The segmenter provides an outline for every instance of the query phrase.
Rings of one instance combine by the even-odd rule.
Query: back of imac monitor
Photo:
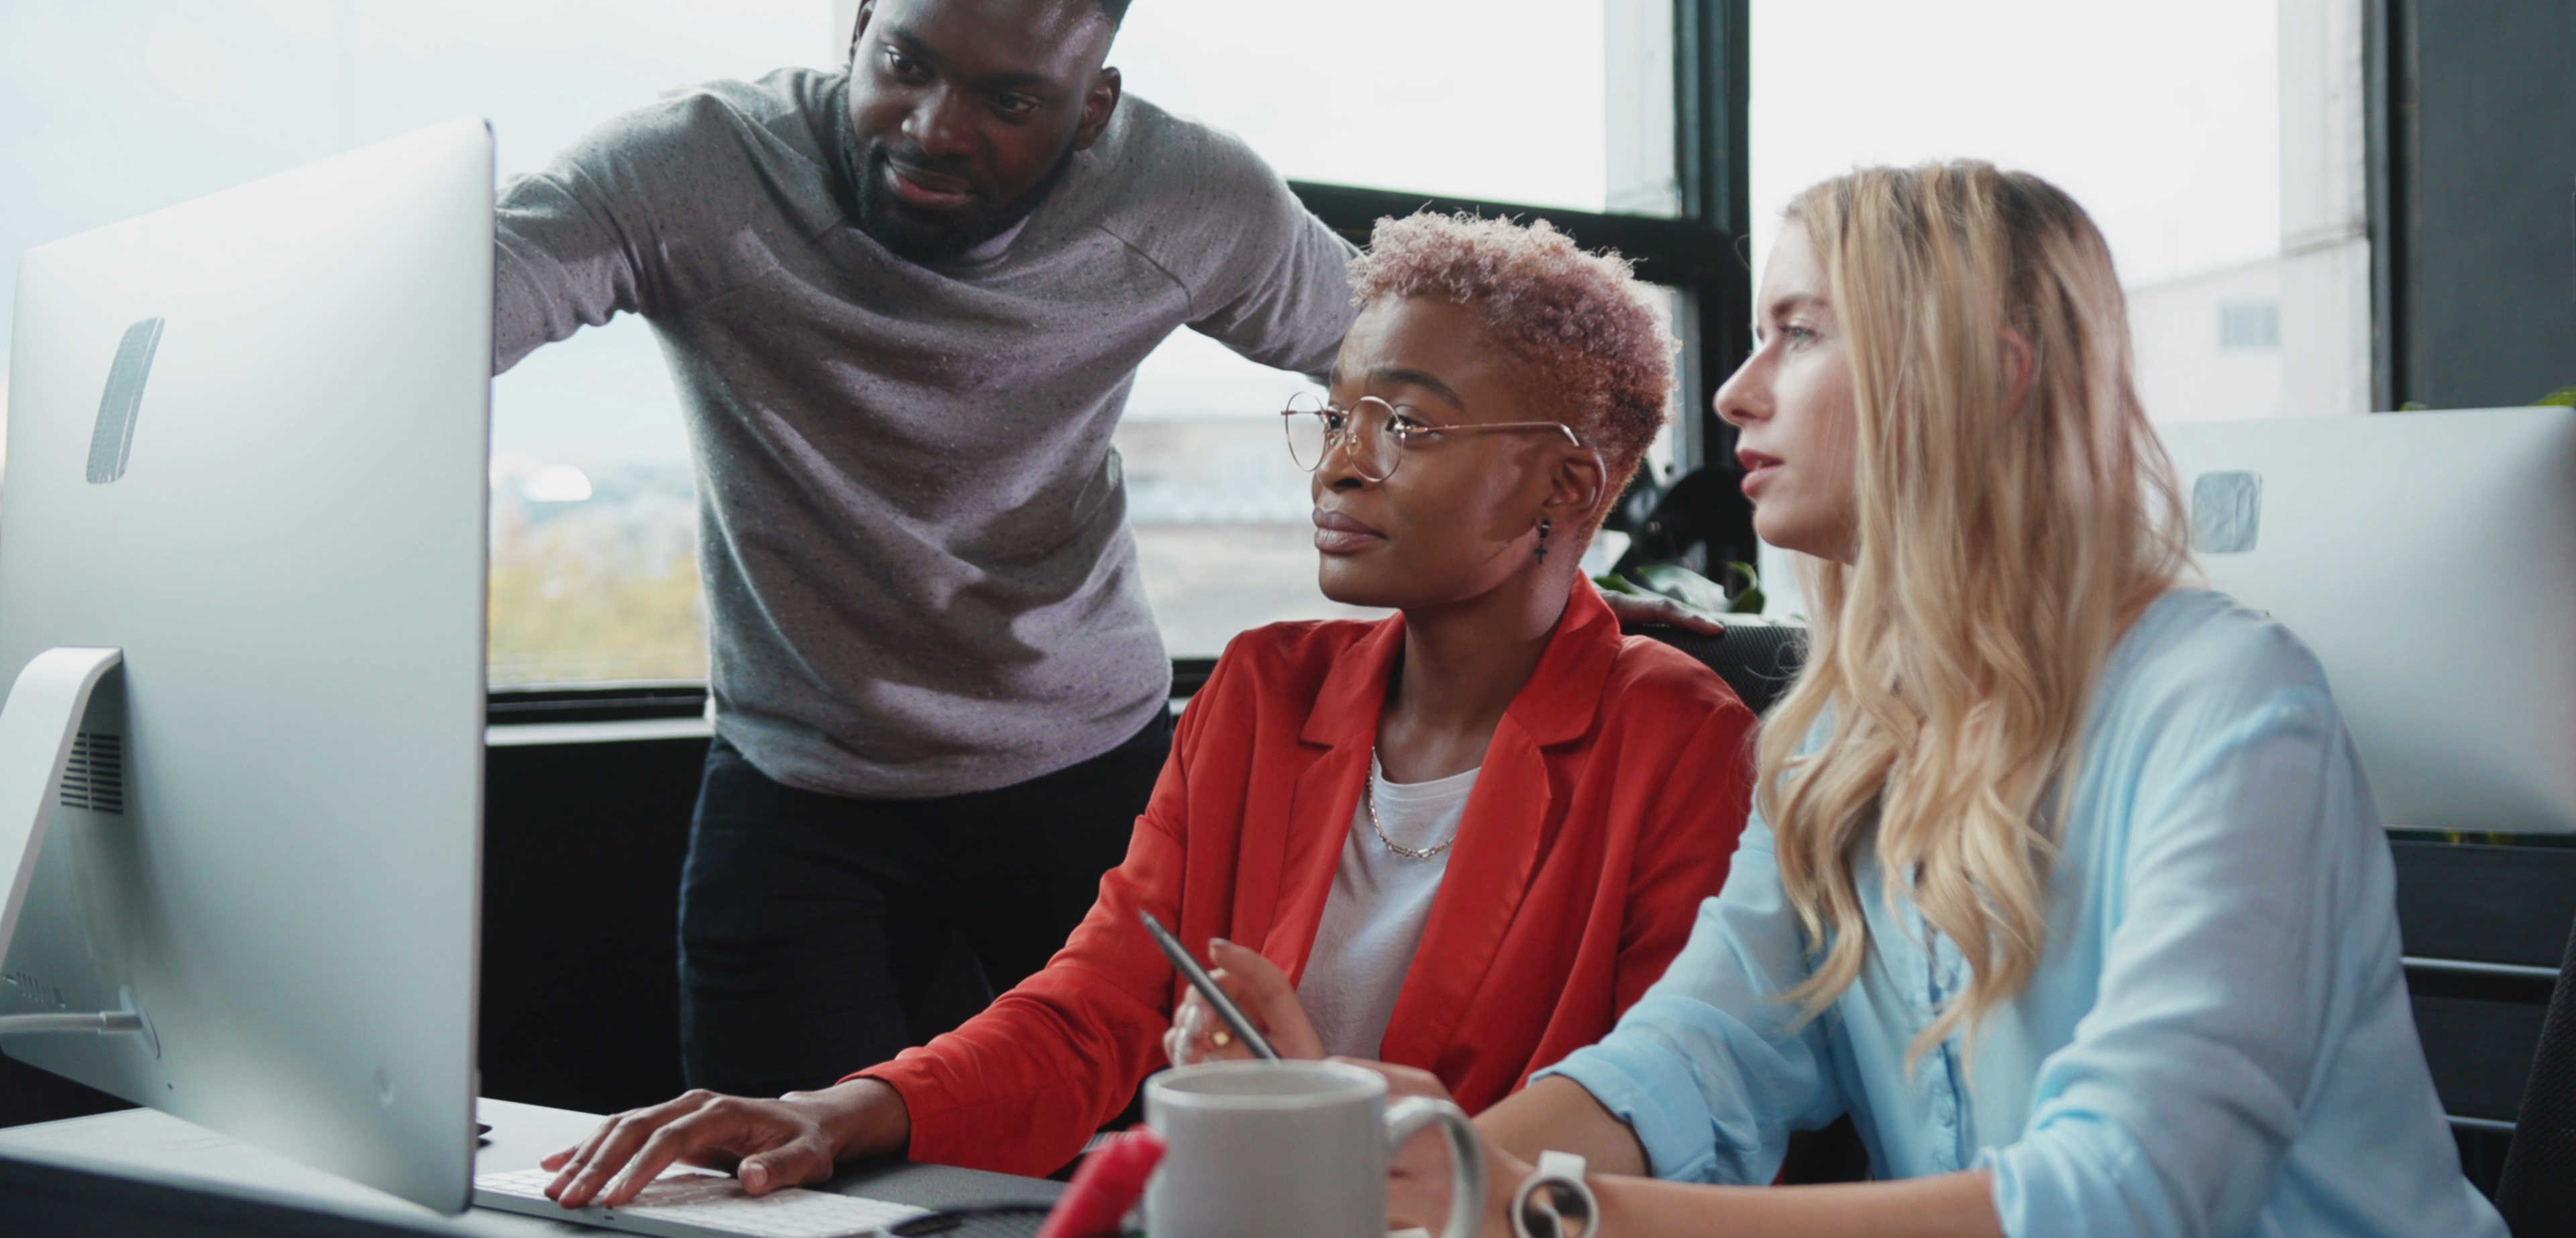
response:
[[[2161,425],[2194,525],[2195,558],[2213,585],[2286,623],[2320,658],[2358,748],[2384,820],[2393,828],[2553,833],[2576,832],[2576,408],[2540,407]]]
[[[52,821],[0,988],[0,1013],[137,1008],[146,1035],[27,1034],[0,1041],[8,1055],[445,1212],[465,1207],[472,1160],[485,610],[493,163],[488,127],[464,118],[26,253],[17,285],[0,521],[0,681],[52,646],[116,647],[124,652],[81,724],[93,784],[70,789]]]

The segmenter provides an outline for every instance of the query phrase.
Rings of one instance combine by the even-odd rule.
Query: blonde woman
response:
[[[2462,1176],[2410,1021],[2382,827],[2319,665],[2291,633],[2220,595],[2187,586],[2169,467],[2135,397],[2122,296],[2105,243],[2077,204],[2039,178],[1960,163],[1854,172],[1795,200],[1757,302],[1758,349],[1717,397],[1739,440],[1761,536],[1812,558],[1813,655],[1802,678],[1763,727],[1756,809],[1722,894],[1704,907],[1685,952],[1613,1031],[1479,1118],[1496,1150],[1487,1233],[1512,1233],[1513,1195],[1542,1149],[1586,1157],[1602,1235],[2496,1235],[2504,1225]],[[1768,1189],[1788,1133],[1853,1116],[1883,1183]],[[1430,1178],[1402,1169],[1393,1186],[1399,1215],[1440,1215]],[[1402,1091],[1436,1092],[1420,1073],[1388,1068]]]

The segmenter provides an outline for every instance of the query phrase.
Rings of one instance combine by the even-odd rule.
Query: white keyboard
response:
[[[760,1197],[747,1194],[733,1176],[680,1169],[666,1172],[628,1204],[611,1210],[596,1205],[567,1211],[545,1196],[544,1189],[556,1175],[541,1168],[484,1174],[475,1178],[473,1203],[479,1206],[664,1238],[710,1238],[739,1235],[754,1238],[846,1238],[869,1234],[925,1213],[923,1209],[862,1197],[794,1188],[781,1189]]]

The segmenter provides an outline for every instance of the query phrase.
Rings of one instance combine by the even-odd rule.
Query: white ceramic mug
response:
[[[1392,1153],[1433,1123],[1446,1127],[1454,1166],[1452,1207],[1443,1238],[1474,1238],[1483,1209],[1484,1169],[1478,1137],[1463,1111],[1450,1102],[1412,1097],[1387,1105],[1384,1077],[1356,1066],[1320,1061],[1233,1061],[1177,1067],[1152,1076],[1145,1088],[1147,1123],[1163,1136],[1169,1149],[1147,1189],[1146,1226],[1150,1238],[1385,1238],[1387,1180]]]

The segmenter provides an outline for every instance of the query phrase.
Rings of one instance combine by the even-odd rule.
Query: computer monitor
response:
[[[2309,645],[2323,664],[2386,823],[2396,828],[2543,833],[2576,832],[2576,408],[2531,408],[2173,424],[2159,427],[2191,511],[2197,563],[2215,586],[2280,620]]]
[[[0,1039],[7,1055],[444,1212],[465,1208],[472,1162],[485,634],[493,159],[488,127],[466,118],[26,252],[17,284],[0,501],[0,683],[19,680],[0,723],[0,879],[23,870],[0,988],[0,1016],[130,1010],[136,1032],[15,1034]],[[84,675],[100,677],[74,729],[64,715]],[[43,836],[29,866],[5,845]]]

